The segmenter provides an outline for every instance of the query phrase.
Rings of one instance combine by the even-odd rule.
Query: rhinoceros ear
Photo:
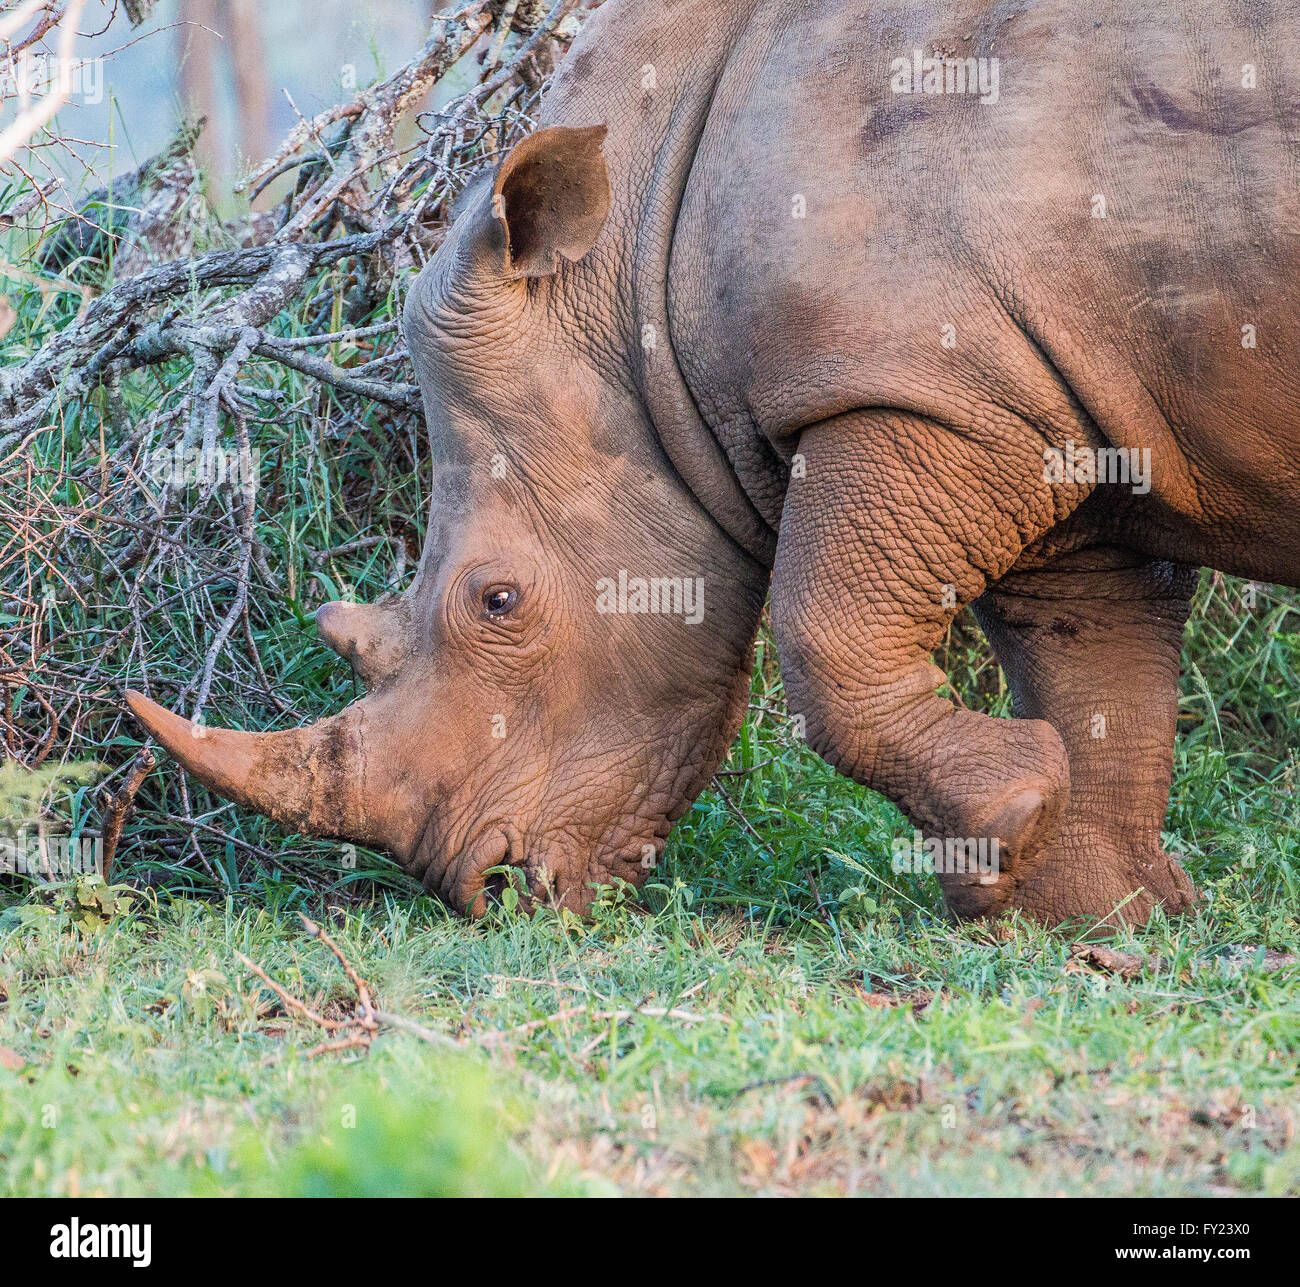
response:
[[[537,132],[516,145],[498,168],[493,188],[492,212],[505,232],[505,272],[512,278],[549,276],[558,270],[557,257],[576,262],[595,245],[610,208],[609,178],[601,147],[607,129],[603,125],[584,128],[552,127]]]

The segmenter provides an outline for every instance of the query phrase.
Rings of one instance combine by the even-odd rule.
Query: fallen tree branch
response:
[[[370,253],[395,238],[401,227],[395,223],[378,232],[314,244],[290,244],[212,253],[192,260],[162,265],[118,285],[94,301],[77,320],[53,337],[25,362],[0,370],[0,452],[5,450],[43,416],[57,396],[63,402],[88,394],[102,379],[188,351],[187,338],[208,347],[233,346],[235,333],[247,326],[264,326],[296,296],[309,272],[325,268],[348,256]],[[165,320],[154,320],[148,312],[151,307],[198,290],[245,284],[252,288],[217,310],[212,320],[200,326],[187,324],[174,313]]]
[[[267,986],[289,1011],[300,1016],[330,1036],[305,1052],[308,1058],[355,1049],[367,1052],[382,1026],[408,1033],[429,1044],[463,1053],[469,1044],[376,1006],[371,990],[339,946],[322,927],[303,914],[298,913],[308,935],[321,941],[342,967],[356,995],[354,1014],[345,1019],[328,1019],[272,979],[264,969],[241,952],[234,953],[241,963]],[[732,1023],[729,1016],[719,1013],[698,1014],[681,1008],[646,1005],[633,1008],[596,1009],[579,1004],[505,1030],[482,1033],[477,1039],[479,1045],[492,1046],[512,1036],[528,1035],[554,1023],[582,1015],[597,1023],[623,1022],[639,1017],[666,1019],[690,1024],[708,1022]]]

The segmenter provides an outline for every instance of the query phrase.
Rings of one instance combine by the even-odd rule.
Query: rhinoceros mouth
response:
[[[435,857],[426,865],[421,878],[426,889],[440,898],[455,910],[474,918],[480,918],[492,903],[500,900],[513,878],[511,869],[523,870],[527,879],[522,836],[512,824],[491,819],[476,826],[459,845],[454,846],[444,862]],[[432,838],[426,832],[426,843],[433,847]]]

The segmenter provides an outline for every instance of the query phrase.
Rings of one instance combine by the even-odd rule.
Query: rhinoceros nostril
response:
[[[477,869],[484,874],[481,895],[485,904],[500,903],[508,887],[513,887],[522,891],[522,882],[516,879],[517,871],[514,865],[516,856],[510,837],[502,832],[483,842],[489,847],[485,856],[489,859]]]

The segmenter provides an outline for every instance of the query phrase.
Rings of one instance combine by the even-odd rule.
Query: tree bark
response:
[[[220,108],[216,75],[216,62],[222,24],[218,0],[180,0],[179,23],[174,29],[180,96],[184,111],[192,117],[205,116],[207,124],[196,146],[196,154],[211,196],[216,195],[224,177],[225,157],[223,119],[225,114]]]

